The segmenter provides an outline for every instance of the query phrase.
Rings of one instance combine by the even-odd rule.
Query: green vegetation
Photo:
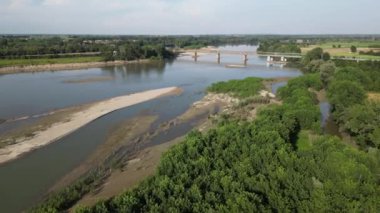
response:
[[[174,56],[170,49],[175,47],[182,48],[198,48],[213,45],[215,46],[227,44],[256,44],[258,39],[252,36],[155,36],[37,36],[19,36],[0,36],[0,67],[19,65],[33,65],[63,63],[70,63],[100,61],[127,60],[148,59],[156,59],[160,60],[173,58]],[[101,56],[101,60],[93,56]],[[92,56],[88,58],[82,56]]]
[[[97,62],[102,61],[102,57],[98,56],[88,56],[84,57],[78,57],[58,58],[51,58],[31,59],[0,59],[0,67],[19,66],[35,65],[54,64],[59,64],[76,63]]]
[[[260,90],[264,89],[263,80],[259,78],[258,78],[250,77],[252,78],[247,78],[243,80],[231,80],[227,82],[220,82],[212,84],[208,89],[209,92],[220,93],[228,93],[235,97],[246,98],[251,96],[255,96]]]
[[[356,53],[357,51],[357,47],[353,45],[350,47],[350,49],[352,53]]]
[[[328,96],[333,108],[334,117],[340,126],[355,139],[356,143],[363,149],[369,149],[367,147],[380,148],[380,139],[379,135],[380,125],[380,119],[378,116],[380,113],[380,104],[377,102],[372,102],[367,99],[367,92],[380,92],[380,77],[378,74],[380,71],[380,63],[376,62],[365,62],[353,64],[343,64],[342,61],[337,70],[333,76],[331,83],[328,88]]]
[[[342,39],[338,40],[334,39],[329,39],[331,40],[323,41],[317,41],[315,44],[315,45],[324,49],[327,49],[332,47],[335,48],[351,48],[351,46],[354,46],[358,48],[376,48],[380,45],[380,41],[379,40],[365,39]]]
[[[376,52],[372,50],[366,52],[365,51],[361,51],[358,53],[362,56],[380,56],[380,51],[376,51]]]
[[[343,131],[351,136],[361,149],[366,150],[373,148],[380,149],[380,118],[375,115],[380,115],[380,104],[377,102],[372,102],[367,99],[367,93],[380,91],[380,62],[374,62],[368,61],[359,63],[352,61],[334,60],[334,62],[317,59],[319,55],[323,54],[322,48],[316,48],[307,53],[303,60],[304,68],[302,69],[306,72],[315,73],[319,75],[324,88],[327,90],[328,99],[332,106],[332,110],[334,118]]]
[[[121,45],[116,48],[112,47],[107,48],[102,54],[105,61],[122,60],[127,60],[148,59],[169,59],[174,57],[174,54],[170,51],[166,49],[163,45],[146,45],[142,42],[130,42]]]
[[[280,41],[276,41],[270,40],[272,41],[265,41],[261,42],[257,50],[259,52],[272,52],[291,53],[301,53],[301,50],[295,43],[289,42],[284,43],[286,42],[281,43]]]
[[[265,106],[259,110],[256,118],[252,121],[236,116],[221,116],[216,127],[205,133],[195,131],[189,134],[183,142],[170,149],[162,158],[156,173],[135,188],[110,199],[102,201],[91,207],[79,207],[76,212],[244,212],[377,212],[380,207],[380,118],[379,102],[371,102],[366,99],[367,92],[380,92],[380,62],[331,61],[329,55],[319,47],[306,54],[301,64],[306,75],[290,80],[287,85],[278,91],[278,97],[282,100],[282,104]],[[340,127],[358,143],[361,149],[350,147],[337,137],[321,134],[319,104],[316,93],[327,89],[328,98],[332,106],[334,116]],[[248,78],[243,80],[235,80],[213,84],[207,90],[211,92],[227,93],[242,99],[241,107],[255,101],[255,96],[263,87],[263,79]],[[75,187],[56,196],[35,211],[61,212],[66,210],[87,191],[77,190]]]
[[[313,61],[318,60],[326,61],[330,60],[330,56],[329,53],[325,52],[324,52],[322,48],[315,48],[308,52],[307,52],[305,56],[303,57],[302,62],[304,65],[308,65],[309,64]]]
[[[320,116],[315,94],[309,91],[310,86],[317,91],[323,85],[318,79],[318,74],[304,76],[290,81],[288,85],[279,91],[284,105],[273,105],[261,110],[254,121],[248,122],[233,118],[227,118],[215,128],[206,133],[193,132],[188,135],[184,142],[172,148],[162,159],[156,174],[135,188],[109,200],[97,203],[94,207],[83,207],[76,210],[78,212],[208,212],[259,212],[282,211],[309,212],[321,211],[342,212],[358,211],[363,212],[376,212],[380,204],[380,188],[378,184],[379,160],[379,151],[366,153],[344,145],[338,138],[319,135]],[[236,80],[222,84],[225,89],[236,85]]]

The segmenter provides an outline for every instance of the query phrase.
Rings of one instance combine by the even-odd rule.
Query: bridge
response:
[[[286,64],[288,58],[302,58],[302,55],[299,53],[288,53],[268,52],[246,51],[224,50],[214,49],[205,48],[201,49],[175,49],[172,51],[179,53],[186,53],[191,55],[194,59],[196,62],[201,55],[199,54],[215,54],[217,59],[217,62],[220,63],[221,59],[221,55],[241,55],[243,58],[244,64],[247,64],[248,58],[248,56],[260,56],[267,57],[267,61],[269,64],[273,64],[277,63],[282,64]]]

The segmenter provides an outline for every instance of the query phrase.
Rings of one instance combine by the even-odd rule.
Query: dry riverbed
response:
[[[28,128],[5,136],[1,136],[0,144],[4,146],[0,150],[0,164],[14,159],[23,154],[55,141],[74,131],[83,126],[100,117],[116,110],[143,102],[165,95],[177,94],[182,91],[176,87],[170,87],[168,88],[158,89],[117,97],[91,104],[58,113],[56,118],[47,119],[39,125]]]

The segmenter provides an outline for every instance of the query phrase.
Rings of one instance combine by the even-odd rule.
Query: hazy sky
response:
[[[380,34],[380,0],[0,0],[0,33],[50,33],[59,34],[63,33],[70,34],[264,34],[268,33],[276,34]]]

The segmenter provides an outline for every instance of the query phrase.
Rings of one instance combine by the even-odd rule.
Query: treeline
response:
[[[129,51],[127,46],[134,46],[131,44],[136,43],[138,47],[144,46],[147,51],[153,51],[158,48],[156,47],[149,48],[149,46],[170,47],[174,48],[175,47],[183,48],[190,47],[202,47],[210,45],[219,46],[217,45],[232,44],[256,44],[259,40],[252,36],[0,36],[0,58],[29,58],[38,56],[49,55],[48,57],[59,57],[59,54],[94,52],[106,52],[112,49],[112,51],[117,51],[121,48],[125,48],[127,53]],[[148,52],[145,56],[149,56]],[[138,51],[145,51],[143,50],[135,50]]]
[[[359,54],[362,55],[369,55],[376,56],[380,56],[380,51],[375,51],[371,50],[369,51],[360,51]]]
[[[41,55],[47,55],[45,54],[54,55],[62,54],[69,53],[100,52],[103,46],[104,45],[92,43],[85,43],[83,38],[52,37],[16,37],[10,36],[6,37],[0,38],[0,58],[34,58],[30,56]],[[54,57],[53,55],[48,57]]]
[[[148,59],[169,59],[174,57],[174,53],[166,49],[164,45],[160,44],[156,45],[144,44],[144,42],[128,42],[116,47],[111,47],[107,48],[102,52],[102,56],[104,61],[123,60],[127,60]]]
[[[354,211],[367,212],[376,212],[380,207],[380,189],[378,184],[379,160],[379,152],[369,154],[350,148],[334,137],[320,135],[320,114],[316,97],[309,89],[319,90],[323,86],[318,74],[309,74],[290,81],[287,86],[278,91],[284,104],[270,106],[261,110],[254,121],[250,122],[228,117],[215,128],[206,133],[194,132],[190,133],[183,142],[169,150],[162,159],[155,175],[142,182],[139,186],[116,197],[99,203],[92,207],[81,207],[75,212],[225,212],[313,212],[317,211],[346,212]],[[231,85],[224,85],[225,89],[237,84],[236,81],[230,81]],[[234,89],[234,93],[241,93],[240,89]],[[239,81],[243,84],[252,79]]]
[[[309,52],[302,60],[303,68],[304,72],[309,73],[315,73],[319,74],[324,87],[327,90],[328,98],[332,106],[332,110],[334,118],[342,131],[349,134],[359,146],[362,149],[367,151],[369,147],[380,149],[380,103],[368,100],[367,95],[368,92],[380,92],[380,62],[376,62],[368,61],[362,62],[338,60],[330,61],[328,53],[324,53],[321,48],[316,48]]]
[[[290,53],[301,53],[301,50],[297,44],[292,42],[282,42],[274,40],[270,40],[268,41],[264,41],[260,42],[260,44],[257,50],[259,52],[271,52]]]

